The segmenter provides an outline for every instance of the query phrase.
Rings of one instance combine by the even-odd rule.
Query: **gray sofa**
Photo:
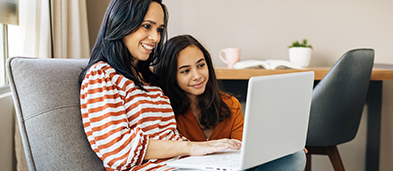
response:
[[[87,63],[88,59],[42,59],[23,57],[14,57],[7,60],[7,71],[16,111],[18,122],[28,166],[30,171],[40,170],[95,170],[93,171],[105,170],[101,161],[91,149],[84,132],[80,112],[78,76],[82,69]]]

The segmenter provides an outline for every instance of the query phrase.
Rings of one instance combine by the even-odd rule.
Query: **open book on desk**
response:
[[[305,69],[300,66],[296,64],[290,62],[286,60],[275,60],[277,59],[262,60],[248,59],[250,60],[245,60],[237,62],[234,66],[235,69],[255,68],[264,68],[268,70],[273,70],[279,68],[301,69]]]

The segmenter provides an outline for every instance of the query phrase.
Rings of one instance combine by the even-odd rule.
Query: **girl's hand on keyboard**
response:
[[[240,150],[241,146],[241,141],[234,139],[221,139],[217,140],[213,140],[201,142],[190,142],[190,155],[204,155],[212,153],[217,152],[228,149],[239,150]]]

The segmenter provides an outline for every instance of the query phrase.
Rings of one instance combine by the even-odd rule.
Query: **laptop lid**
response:
[[[314,72],[303,72],[284,74],[265,76],[252,77],[249,81],[247,95],[243,135],[243,142],[241,152],[241,167],[242,169],[256,166],[298,151],[305,147],[308,125],[314,79]]]
[[[233,167],[227,167],[203,165],[205,159],[208,164],[217,158],[233,154],[233,152],[225,152],[204,156],[193,156],[168,163],[169,166],[184,168],[193,168],[217,170],[223,170],[222,168],[233,170],[241,170],[250,168],[279,158],[298,151],[304,148],[306,139],[311,102],[311,97],[314,79],[314,72],[303,72],[264,76],[253,77],[249,79],[245,112],[242,146],[240,154],[239,166]]]

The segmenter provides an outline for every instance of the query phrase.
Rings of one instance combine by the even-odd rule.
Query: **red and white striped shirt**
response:
[[[107,170],[170,170],[174,169],[165,165],[170,159],[158,159],[143,161],[149,141],[149,139],[164,140],[184,140],[186,139],[177,132],[175,117],[168,97],[163,94],[162,90],[158,87],[145,84],[146,91],[136,88],[134,82],[119,74],[108,64],[104,62],[98,62],[89,69],[81,86],[81,110],[84,128],[86,134],[91,147],[103,162],[104,166]]]

